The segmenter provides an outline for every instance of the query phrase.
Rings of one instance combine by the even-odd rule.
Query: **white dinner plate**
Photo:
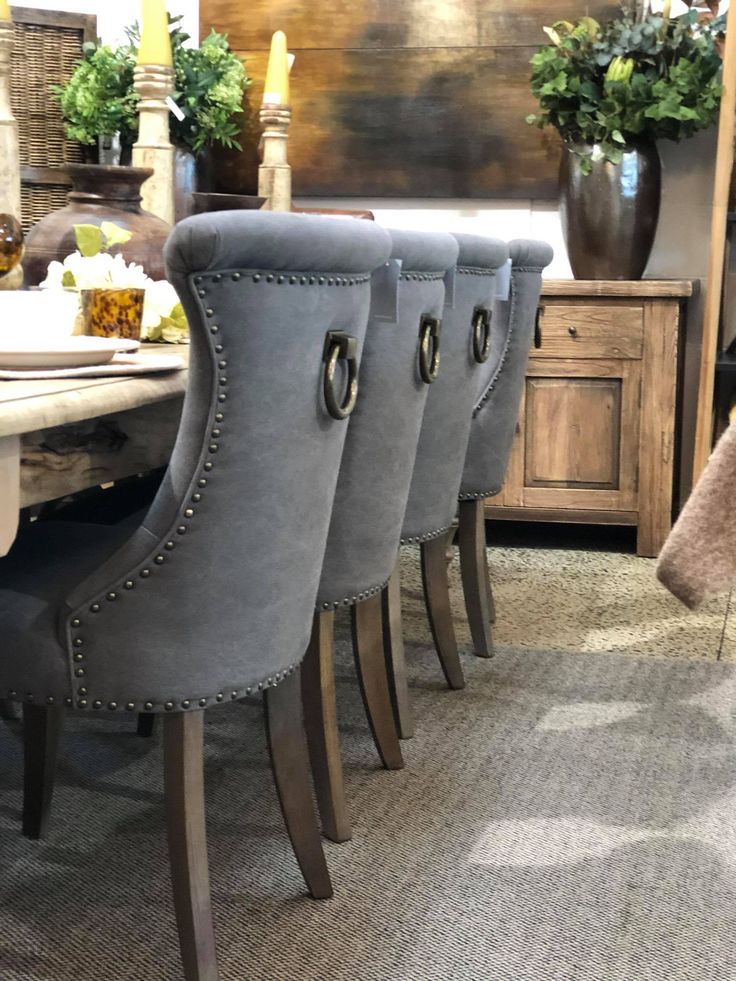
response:
[[[105,364],[111,360],[116,352],[133,352],[139,348],[140,341],[87,336],[70,336],[56,340],[46,339],[42,344],[38,338],[35,344],[27,338],[0,338],[0,368],[18,370],[35,370]]]

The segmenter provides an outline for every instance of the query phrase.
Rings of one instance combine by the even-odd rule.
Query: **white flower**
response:
[[[94,256],[84,257],[78,250],[64,259],[63,264],[53,260],[49,265],[46,279],[40,284],[42,288],[56,288],[69,287],[78,290],[100,288],[145,288],[152,282],[146,274],[142,266],[126,262],[122,255],[113,256],[108,253],[102,252]]]
[[[173,309],[180,302],[175,289],[168,281],[161,281],[150,281],[146,289],[143,319],[143,329],[157,328],[162,318],[170,316]]]

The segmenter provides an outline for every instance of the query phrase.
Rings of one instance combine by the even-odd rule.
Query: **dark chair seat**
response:
[[[65,647],[57,638],[56,617],[65,597],[76,584],[82,581],[114,554],[132,533],[131,522],[112,525],[54,521],[36,523],[22,531],[9,554],[0,564],[0,634],[3,638],[3,658],[18,686],[17,691],[0,692],[1,697],[39,702],[60,701],[71,697],[69,667]],[[133,520],[133,528],[140,522]]]

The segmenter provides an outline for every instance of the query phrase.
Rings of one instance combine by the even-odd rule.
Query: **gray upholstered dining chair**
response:
[[[433,638],[448,685],[456,689],[465,686],[451,615],[446,553],[457,511],[457,502],[476,394],[488,372],[491,350],[492,315],[496,286],[496,271],[508,261],[507,245],[498,240],[471,235],[457,235],[459,253],[453,284],[448,293],[443,318],[441,372],[428,394],[401,535],[402,544],[420,544],[423,588]],[[401,622],[399,573],[397,567],[384,591],[387,625],[387,654],[395,714],[401,736],[407,738],[414,732],[407,690]]]
[[[383,646],[382,589],[394,568],[425,403],[441,365],[442,324],[446,275],[455,265],[459,246],[451,235],[392,231],[392,261],[374,277],[372,306],[359,374],[360,399],[350,420],[338,481],[319,589],[312,636],[303,671],[304,704],[314,775],[324,834],[335,841],[347,840],[351,833],[345,802],[336,715],[333,662],[333,630],[335,609],[350,607],[354,654],[367,715],[380,756],[386,768],[399,769],[403,763],[391,702]]]
[[[23,702],[26,763],[24,829],[29,837],[40,837],[48,815],[57,742],[65,712],[154,713],[163,716],[165,802],[174,897],[186,981],[213,981],[218,977],[209,890],[202,765],[204,711],[263,690],[272,764],[284,816],[309,889],[316,898],[332,895],[311,796],[308,755],[302,724],[299,665],[308,641],[348,416],[355,397],[356,349],[364,336],[370,301],[370,275],[389,255],[391,238],[374,223],[256,212],[196,216],[175,227],[166,249],[168,273],[182,300],[191,328],[190,373],[179,434],[163,484],[137,530],[126,535],[114,526],[50,522],[29,527],[0,566],[0,630],[4,638],[0,690],[10,700]]]
[[[493,321],[491,371],[481,390],[474,410],[460,492],[458,541],[464,596],[475,651],[478,656],[489,657],[493,654],[492,625],[495,621],[495,608],[487,560],[484,499],[500,492],[504,483],[517,422],[528,358],[538,320],[543,271],[553,259],[553,249],[542,241],[515,240],[510,243],[511,273],[509,296],[496,302]]]

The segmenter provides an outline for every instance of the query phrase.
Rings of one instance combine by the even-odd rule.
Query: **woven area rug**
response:
[[[280,820],[266,757],[260,706],[256,703],[213,711],[207,727],[207,775],[211,870],[222,981],[725,981],[736,978],[736,667],[727,663],[503,647],[490,663],[464,657],[469,687],[463,692],[446,692],[424,629],[411,629],[408,652],[417,723],[416,738],[405,745],[406,770],[390,774],[378,768],[343,638],[338,670],[347,787],[354,823],[353,842],[326,846],[336,897],[320,904],[307,898]],[[160,743],[136,738],[131,719],[85,718],[69,721],[50,836],[42,845],[19,837],[21,771],[18,727],[0,725],[0,978],[4,981],[172,981],[181,977],[168,879],[162,803]]]

